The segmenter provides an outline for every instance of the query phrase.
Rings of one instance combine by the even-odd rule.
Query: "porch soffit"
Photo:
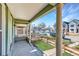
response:
[[[16,24],[17,23],[21,23],[21,22],[26,24],[32,21],[45,13],[52,9],[54,6],[53,5],[55,4],[42,3],[7,3],[7,5],[11,13],[15,19]]]

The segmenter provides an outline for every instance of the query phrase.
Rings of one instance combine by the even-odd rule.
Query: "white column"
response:
[[[25,26],[23,29],[23,36],[25,36]]]
[[[31,38],[31,23],[30,25],[30,40]]]

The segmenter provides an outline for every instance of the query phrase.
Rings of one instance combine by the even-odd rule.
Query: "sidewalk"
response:
[[[56,56],[56,48],[54,48],[49,50],[43,51],[44,52],[46,56]]]

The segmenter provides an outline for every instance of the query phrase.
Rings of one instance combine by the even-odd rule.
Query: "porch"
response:
[[[12,56],[43,56],[43,55],[42,51],[41,51],[31,44],[30,44],[25,40],[21,40],[21,38],[17,38],[15,39],[20,39],[20,41],[15,42],[13,46],[12,52]]]
[[[4,4],[1,4],[2,8],[2,20],[3,18],[2,23],[2,37],[1,41],[2,39],[1,43],[2,43],[1,47],[2,51],[1,49],[1,55],[5,55],[9,56],[13,55],[14,56],[40,56],[44,54],[40,52],[40,50],[33,46],[31,42],[32,37],[31,36],[31,23],[38,18],[43,16],[52,11],[55,10],[57,11],[57,17],[56,21],[57,25],[56,24],[57,29],[56,44],[56,54],[57,56],[61,56],[62,54],[62,8],[63,4],[61,3],[56,4],[46,3],[34,4],[30,4],[32,3],[28,4],[27,3],[25,4],[21,4],[15,3],[13,4],[8,3]],[[15,27],[20,26],[20,24],[22,24],[26,25],[25,28],[26,28],[26,32],[23,32],[25,36],[25,37],[29,38],[28,42],[27,42],[24,40],[22,40],[15,42],[15,38],[17,39],[16,40],[19,38],[16,38],[17,36],[16,31],[17,28]]]

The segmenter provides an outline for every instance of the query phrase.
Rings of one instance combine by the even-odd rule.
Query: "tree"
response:
[[[41,28],[45,28],[46,26],[46,24],[42,22],[43,23],[38,24],[38,27]]]

